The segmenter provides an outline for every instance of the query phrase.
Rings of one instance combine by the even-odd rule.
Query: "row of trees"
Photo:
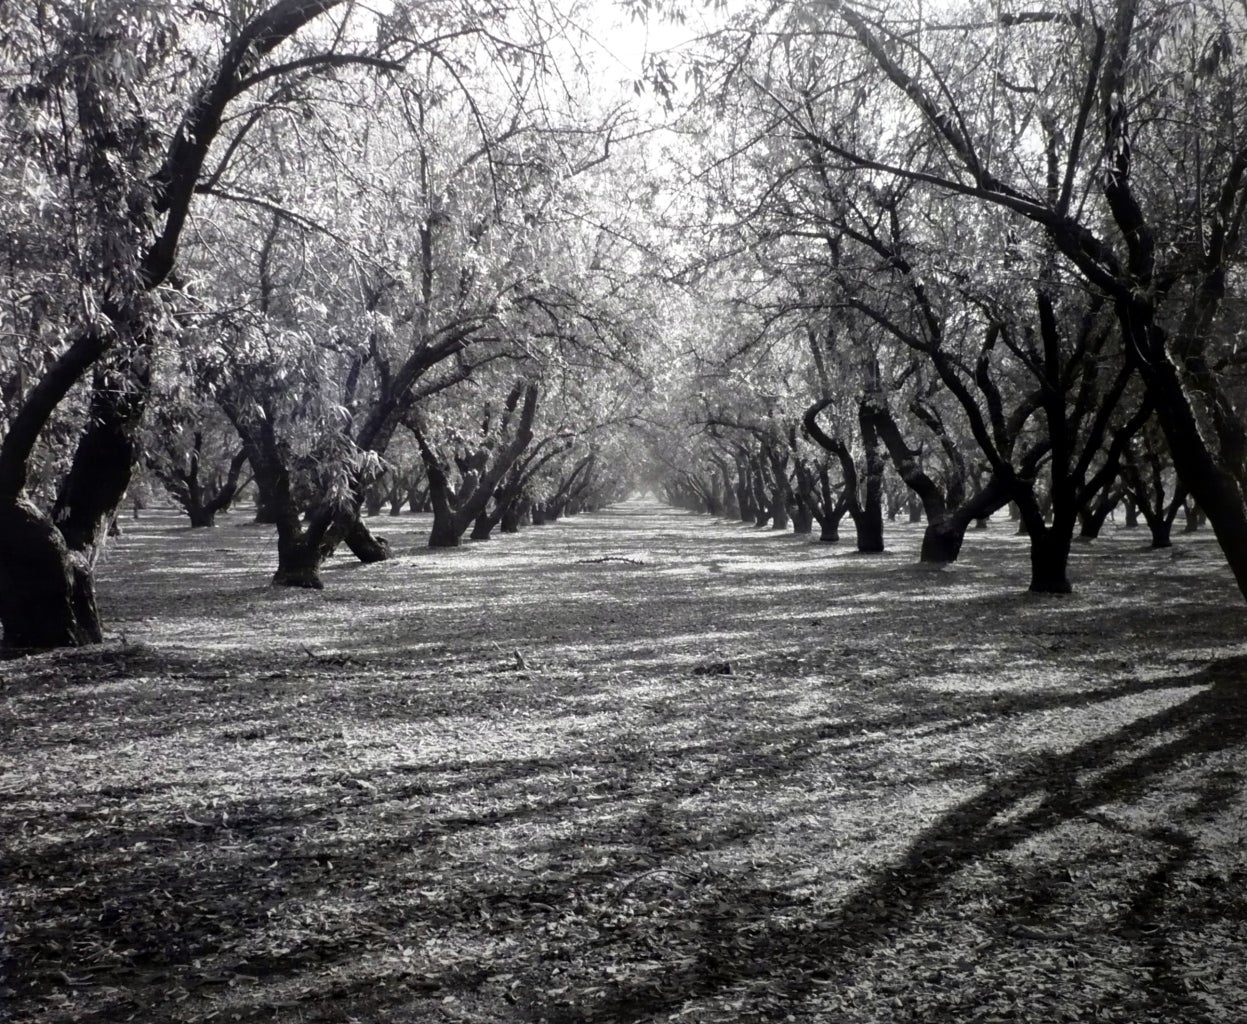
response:
[[[793,509],[820,521],[832,537],[844,514],[853,519],[862,551],[882,547],[881,499],[890,467],[925,511],[924,561],[953,561],[969,525],[1009,505],[1032,540],[1032,590],[1067,592],[1070,543],[1081,522],[1094,525],[1128,497],[1163,544],[1177,511],[1193,501],[1212,524],[1243,591],[1247,590],[1247,440],[1242,412],[1241,299],[1235,294],[1247,200],[1247,11],[1212,3],[999,3],[943,9],[933,19],[920,4],[861,5],[834,2],[742,12],[699,59],[698,131],[715,139],[714,160],[695,163],[689,179],[711,211],[703,260],[689,277],[717,292],[725,310],[716,345],[704,346],[683,413],[700,438],[672,483],[707,495],[735,488],[738,507],[762,507],[779,527]]]
[[[641,336],[653,320],[653,300],[638,279],[638,250],[613,223],[620,208],[600,167],[637,129],[625,104],[590,97],[564,57],[575,42],[564,5],[396,4],[384,13],[348,0],[143,4],[5,4],[0,49],[5,295],[0,381],[6,404],[0,459],[0,623],[10,646],[57,646],[101,639],[93,576],[95,556],[139,461],[161,477],[199,522],[210,522],[248,477],[277,536],[276,584],[319,587],[318,567],[342,543],[365,561],[388,555],[359,514],[368,491],[418,458],[435,518],[431,545],[455,545],[470,526],[481,539],[498,524],[512,529],[527,505],[592,503],[617,485],[603,474],[606,456],[623,449],[617,431],[646,393]]]

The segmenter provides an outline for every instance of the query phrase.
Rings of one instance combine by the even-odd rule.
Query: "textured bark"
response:
[[[52,516],[70,549],[89,554],[113,517],[129,485],[137,447],[137,437],[149,390],[146,370],[110,361],[109,365],[97,372],[90,405],[88,423],[81,436],[70,468],[59,490]],[[145,365],[146,353],[133,353]]]
[[[46,648],[74,646],[101,641],[102,631],[96,607],[92,574],[82,554],[72,551],[50,518],[26,498],[0,503],[0,623],[3,627],[6,648]]]
[[[55,646],[97,641],[101,636],[91,580],[89,552],[124,493],[132,461],[123,468],[122,453],[134,454],[126,416],[89,422],[73,466],[58,495],[58,513],[52,535],[45,528],[52,520],[37,515],[23,496],[31,455],[41,433],[67,394],[111,348],[143,344],[145,319],[137,293],[154,289],[168,278],[207,156],[217,138],[228,105],[243,91],[264,58],[294,33],[343,0],[279,0],[241,26],[206,82],[193,95],[152,183],[152,209],[158,221],[149,243],[137,258],[138,286],[109,295],[100,310],[113,329],[88,331],[77,337],[46,369],[13,416],[0,450],[0,518],[11,532],[0,541],[0,587],[8,596],[0,599],[0,617],[8,644],[23,644],[32,639]],[[109,138],[113,126],[91,122],[98,105],[89,102],[98,87],[89,66],[80,67],[78,119],[87,137]],[[29,594],[51,615],[46,625],[38,628],[19,606]],[[92,158],[102,166],[118,155],[115,150],[101,143]],[[102,180],[111,180],[116,171],[101,166]],[[116,282],[102,282],[101,292],[111,293]],[[63,612],[61,598],[68,594],[69,616]],[[107,402],[111,387],[104,387],[102,401]],[[22,539],[33,545],[29,551],[19,546]],[[146,388],[137,402],[140,412]]]
[[[853,517],[858,535],[858,551],[862,553],[882,553],[885,549],[883,507],[884,473],[885,463],[878,437],[872,419],[861,411],[869,405],[870,399],[863,399],[859,406],[859,420],[865,454],[864,495],[860,509]]]
[[[319,571],[322,560],[320,551],[317,545],[309,543],[301,532],[287,531],[279,534],[278,549],[278,566],[271,581],[273,586],[290,587],[322,590],[323,584],[319,576]]]
[[[485,511],[503,479],[533,439],[532,424],[535,416],[539,391],[536,382],[517,381],[508,396],[497,443],[492,446],[485,445],[459,460],[462,482],[457,490],[450,485],[448,468],[432,449],[418,423],[411,423],[427,474],[434,519],[428,543],[431,548],[457,547],[469,525]]]
[[[517,534],[525,519],[529,516],[531,508],[531,501],[526,497],[522,496],[506,506],[500,520],[500,530],[505,534]]]
[[[391,556],[390,545],[385,538],[375,536],[363,520],[356,517],[346,525],[343,535],[343,541],[354,556],[363,563],[370,564],[386,560]]]

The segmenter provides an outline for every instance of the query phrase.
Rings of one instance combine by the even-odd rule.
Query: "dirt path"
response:
[[[1244,790],[1246,618],[1209,538],[1181,539],[1179,554],[1139,551],[1140,534],[1119,530],[1077,553],[1072,598],[1036,598],[1024,593],[1026,547],[1002,525],[970,538],[962,564],[940,573],[915,568],[916,529],[891,531],[892,554],[875,558],[637,502],[453,552],[427,552],[421,516],[379,521],[400,557],[372,568],[334,563],[321,594],[270,590],[271,532],[233,518],[217,531],[189,531],[167,516],[141,519],[112,550],[100,595],[116,637],[101,648],[0,664],[0,798],[10,1019],[17,1021],[810,1021],[1231,1021],[1247,992],[1247,799]]]

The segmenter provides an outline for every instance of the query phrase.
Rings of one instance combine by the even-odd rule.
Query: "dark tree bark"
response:
[[[514,534],[518,532],[522,524],[531,515],[532,501],[526,496],[522,496],[509,504],[504,510],[501,518],[499,528],[503,534]]]
[[[826,398],[809,406],[803,417],[803,425],[806,432],[817,444],[836,457],[842,470],[843,484],[840,500],[855,526],[858,553],[879,553],[884,550],[883,519],[881,503],[883,465],[875,444],[875,455],[867,460],[866,501],[861,500],[858,470],[851,453],[842,438],[829,436],[817,422],[818,414],[831,404],[832,399]],[[830,541],[838,539],[838,526],[829,529],[829,524],[823,523],[823,539]],[[867,451],[876,439],[872,436],[867,444]]]
[[[412,424],[428,478],[434,519],[428,543],[430,547],[457,547],[469,525],[486,509],[500,482],[531,441],[538,396],[538,384],[518,380],[508,396],[497,444],[492,448],[483,446],[460,460],[461,483],[457,489],[451,486],[448,466],[434,453],[418,424]]]
[[[734,460],[737,474],[735,488],[740,521],[747,523],[755,523],[759,512],[755,497],[748,457],[744,449],[738,448],[734,453]]]
[[[740,518],[739,497],[735,482],[734,466],[724,457],[719,454],[712,454],[711,458],[718,472],[717,484],[722,503],[722,514],[725,518],[736,519]]]
[[[96,388],[92,403],[104,409],[104,420],[90,422],[58,499],[72,537],[35,511],[24,495],[30,457],[41,432],[74,385],[111,349],[141,362],[145,352],[148,320],[140,293],[153,290],[168,278],[206,158],[217,138],[228,104],[247,89],[261,61],[279,45],[342,0],[280,0],[245,23],[220,58],[213,73],[191,99],[158,172],[154,176],[151,210],[157,220],[144,249],[138,254],[137,287],[112,291],[100,310],[113,329],[85,331],[53,360],[14,416],[0,450],[0,521],[14,532],[0,541],[0,589],[12,596],[0,600],[0,620],[7,645],[65,646],[98,641],[102,635],[91,579],[91,561],[81,551],[92,544],[124,495],[131,467],[119,468],[125,453],[133,457],[133,410],[141,414],[147,391],[110,404],[108,388]],[[113,133],[113,125],[99,122],[106,105],[99,101],[99,84],[87,59],[76,63],[77,115],[85,138],[102,140],[89,155],[89,172],[106,185],[114,180],[109,146],[102,141]],[[136,363],[128,377],[141,383],[147,370]],[[91,451],[99,457],[99,466],[88,465]],[[45,625],[32,631],[32,621],[41,618]],[[145,233],[148,227],[135,223],[129,226]]]
[[[1110,482],[1090,504],[1080,511],[1079,516],[1080,527],[1079,532],[1079,540],[1090,541],[1098,538],[1106,521],[1120,502],[1123,494],[1121,486],[1116,482]]]
[[[548,437],[520,455],[503,478],[495,492],[492,503],[478,515],[469,538],[478,541],[489,540],[495,527],[501,526],[503,533],[518,533],[522,512],[527,507],[524,501],[525,490],[536,476],[555,459],[566,453],[573,445],[570,437]]]
[[[754,509],[754,525],[759,528],[764,528],[771,520],[771,510],[768,503],[764,467],[759,455],[755,452],[751,452],[748,456],[749,477],[752,494],[752,505]]]
[[[885,463],[873,421],[866,412],[868,399],[864,398],[859,404],[859,418],[865,461],[865,492],[859,515],[854,517],[858,533],[858,551],[865,553],[880,553],[884,551],[883,490]]]
[[[763,456],[770,470],[771,483],[769,499],[771,510],[772,529],[778,531],[788,530],[791,521],[790,512],[792,504],[792,494],[788,476],[789,451],[772,437],[763,442],[762,449]]]
[[[1031,581],[1029,589],[1037,593],[1064,594],[1070,593],[1072,589],[1067,572],[1073,531],[1072,526],[1067,529],[1047,529],[1031,535],[1030,559],[1031,563]]]
[[[15,648],[53,648],[98,642],[103,638],[95,603],[93,577],[82,555],[69,549],[63,536],[49,517],[23,496],[0,505],[0,621],[4,622],[6,647]]]
[[[1196,502],[1183,502],[1184,520],[1184,533],[1188,534],[1196,532],[1200,529],[1206,520],[1204,513]]]
[[[839,524],[848,511],[849,503],[842,490],[839,497],[834,496],[828,467],[820,461],[816,466],[810,466],[804,458],[796,458],[794,467],[797,479],[798,497],[812,518],[820,527],[819,542],[836,543],[840,540]]]
[[[972,496],[967,494],[968,473],[965,462],[950,440],[946,448],[951,454],[946,486],[943,490],[924,470],[918,450],[910,448],[884,398],[878,393],[862,404],[862,416],[886,447],[896,471],[922,504],[927,523],[921,547],[920,562],[932,564],[947,564],[955,561],[959,555],[968,527],[1008,503],[1007,491],[993,477]],[[932,429],[942,430],[943,424],[930,414],[926,419]]]
[[[814,519],[813,511],[805,502],[798,498],[794,500],[790,516],[792,528],[794,535],[804,536],[812,534]]]
[[[384,538],[373,535],[364,521],[355,517],[346,524],[343,541],[354,556],[361,562],[369,564],[387,560],[391,555],[390,543]]]
[[[247,463],[246,450],[237,452],[231,459],[223,478],[216,472],[205,480],[203,473],[204,438],[202,431],[194,431],[192,441],[192,447],[184,465],[172,465],[160,459],[149,458],[147,464],[167,492],[187,514],[193,528],[210,528],[215,526],[216,516],[230,507],[240,489],[243,470]]]
[[[369,517],[379,516],[391,491],[391,487],[382,480],[374,482],[365,489],[363,501],[364,510]]]

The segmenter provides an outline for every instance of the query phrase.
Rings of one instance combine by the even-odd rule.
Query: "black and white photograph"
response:
[[[0,0],[0,1023],[57,1024],[1247,1024],[1247,0]]]

